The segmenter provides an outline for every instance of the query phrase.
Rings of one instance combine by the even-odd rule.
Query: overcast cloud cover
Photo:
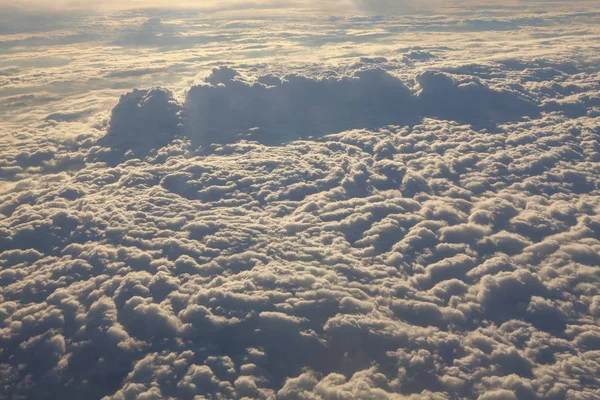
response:
[[[165,2],[0,1],[0,383],[0,399],[227,399],[600,400],[600,2],[594,1],[433,2],[368,0],[342,1],[282,1],[183,2],[176,8]]]

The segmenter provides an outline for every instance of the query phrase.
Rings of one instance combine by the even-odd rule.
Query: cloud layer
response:
[[[98,20],[65,21],[59,30],[5,34],[0,49],[11,58],[0,62],[0,399],[430,399],[599,399],[600,305],[600,119],[600,73],[597,60],[598,15],[555,8],[550,13],[517,15],[509,8],[490,5],[456,16],[311,18],[295,14],[279,19],[217,19],[177,12],[124,13]]]
[[[91,163],[72,175],[58,174],[52,186],[14,188],[2,198],[2,302],[3,396],[34,398],[51,391],[62,398],[97,397],[115,398],[293,398],[368,397],[391,398],[593,398],[597,396],[598,308],[597,254],[600,249],[597,129],[593,119],[547,116],[537,121],[512,124],[501,135],[479,132],[458,123],[429,119],[411,127],[389,127],[378,131],[350,130],[318,141],[299,141],[275,148],[243,141],[215,146],[211,155],[194,155],[189,143],[176,139],[145,160],[134,158],[113,167]],[[126,94],[113,112],[113,120],[123,112],[148,123],[130,134],[141,142],[159,143],[163,130],[177,127],[177,109],[166,90],[157,89]],[[107,138],[122,131],[113,121]],[[169,124],[152,123],[154,117]]]

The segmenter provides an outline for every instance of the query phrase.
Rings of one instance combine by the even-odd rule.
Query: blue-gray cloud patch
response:
[[[147,96],[167,92],[162,89],[134,92],[124,96],[113,111],[110,132],[101,143],[122,148],[129,142],[132,151],[138,151],[137,142],[146,149],[159,147],[180,134],[190,138],[195,145],[208,145],[212,143],[230,143],[242,139],[249,139],[271,144],[283,143],[300,138],[315,137],[357,128],[375,129],[389,125],[410,125],[427,116],[470,124],[479,127],[494,127],[496,124],[539,115],[539,106],[516,91],[501,91],[491,88],[476,78],[457,80],[450,75],[440,72],[428,71],[417,76],[418,92],[411,90],[398,78],[379,68],[362,70],[350,76],[314,78],[299,75],[275,76],[260,76],[254,81],[246,81],[233,69],[223,67],[214,70],[204,83],[188,89],[184,103],[180,105],[171,97],[161,94],[161,100],[148,102]],[[139,121],[149,124],[140,128]],[[159,116],[165,113],[170,116],[164,119]]]

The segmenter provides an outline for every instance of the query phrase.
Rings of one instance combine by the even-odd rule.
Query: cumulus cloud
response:
[[[151,150],[160,148],[171,142],[179,133],[181,129],[181,107],[170,91],[160,88],[146,90],[137,90],[122,96],[118,104],[113,108],[107,134],[99,142],[100,146],[108,147],[114,153],[121,155],[128,153],[139,156],[145,154]],[[104,152],[100,152],[99,156],[102,157]]]
[[[145,148],[166,144],[165,130],[174,138],[179,131],[177,126],[182,124],[184,134],[196,145],[233,142],[244,138],[270,144],[282,143],[299,138],[305,138],[359,128],[375,129],[386,125],[415,123],[420,116],[432,116],[480,126],[487,126],[539,114],[536,104],[521,97],[518,93],[494,90],[477,81],[455,82],[451,76],[440,72],[426,72],[415,77],[420,87],[418,94],[414,93],[398,78],[379,68],[357,71],[353,75],[315,78],[300,75],[272,76],[260,76],[254,81],[244,80],[238,71],[224,66],[213,71],[202,84],[194,86],[187,91],[185,102],[180,106],[168,91],[161,89],[146,91],[137,90],[122,97],[120,103],[113,110],[108,134],[102,143],[133,149],[137,146],[131,142],[136,135],[143,136],[139,141]],[[416,175],[405,178],[403,184],[408,192],[426,184]],[[139,125],[139,119],[150,125]]]
[[[468,190],[468,183],[491,170],[498,150],[517,155],[509,137],[479,133],[454,123],[426,120],[421,126],[352,131],[273,148],[245,141],[216,146],[211,154],[194,155],[188,143],[176,140],[142,162],[138,157],[111,167],[93,162],[56,187],[33,188],[44,201],[9,208],[2,226],[2,345],[11,357],[3,359],[4,395],[31,397],[49,389],[67,398],[82,394],[111,398],[147,397],[318,398],[327,395],[432,398],[460,395],[485,398],[501,396],[553,398],[563,390],[580,396],[594,395],[596,331],[590,316],[597,315],[593,250],[598,242],[594,193],[572,194],[571,208],[514,190],[516,185],[539,176],[537,171],[503,177],[496,185],[498,194]],[[529,208],[561,217],[544,226],[546,231],[522,229],[529,219],[519,218]],[[415,167],[428,189],[413,190],[394,174],[416,175]],[[458,147],[477,155],[478,162],[453,164]],[[418,142],[431,133],[436,139],[425,148],[408,150],[403,144]],[[455,178],[439,178],[441,162],[462,172]],[[564,159],[562,167],[577,170],[581,165]],[[75,183],[79,194],[60,196]],[[376,161],[382,154],[402,165]],[[435,141],[448,146],[441,156]],[[572,307],[574,298],[582,304],[580,311]],[[68,377],[73,382],[65,387],[60,382]],[[467,192],[449,190],[456,185]],[[578,362],[576,371],[566,366]]]
[[[270,76],[258,77],[257,82],[249,83],[236,79],[237,71],[217,70],[207,78],[208,85],[193,86],[188,92],[184,106],[186,113],[186,133],[196,143],[235,141],[237,135],[243,135],[258,129],[250,136],[259,138],[266,142],[283,142],[292,139],[382,124],[386,125],[413,112],[415,106],[410,90],[399,80],[381,70],[367,70],[350,77],[312,79],[297,74],[282,77]]]
[[[160,20],[118,14],[152,37],[149,44],[134,35],[128,38],[140,54],[109,70],[93,48],[72,44],[73,64],[54,63],[40,79],[39,69],[8,67],[0,87],[1,104],[27,103],[1,113],[0,165],[0,398],[125,399],[275,399],[377,398],[382,399],[591,399],[599,397],[600,283],[598,272],[600,241],[598,79],[591,32],[589,42],[572,39],[576,27],[551,26],[558,13],[547,16],[538,34],[552,34],[557,43],[531,37],[529,28],[518,30],[518,17],[492,20],[515,29],[537,53],[508,48],[505,33],[497,32],[496,41],[481,42],[468,34],[445,47],[434,43],[399,48],[396,35],[407,19],[378,17],[317,20],[292,19],[304,33],[254,21],[202,21],[216,36],[228,29],[242,36],[226,50],[211,47],[156,54],[154,48],[181,39],[182,25],[171,32],[164,14]],[[293,40],[307,54],[306,36],[325,37],[315,54],[333,53],[326,62],[275,60],[253,46],[278,46]],[[66,66],[76,76],[98,72],[86,84],[98,86],[98,76],[109,80],[111,87],[76,95],[52,79]],[[460,24],[456,19],[420,16],[412,22],[440,40]],[[165,59],[188,66],[194,73],[165,79],[142,70],[170,69]],[[396,39],[367,44],[351,41],[377,28]],[[582,58],[567,62],[562,51],[571,45]],[[123,51],[112,36],[104,55]],[[581,110],[547,105],[564,100]],[[499,42],[512,55],[497,59]],[[79,110],[102,110],[77,119]],[[465,13],[464,30],[476,22]],[[334,29],[367,30],[344,35]],[[142,55],[156,65],[139,65]],[[13,58],[27,58],[22,47]]]

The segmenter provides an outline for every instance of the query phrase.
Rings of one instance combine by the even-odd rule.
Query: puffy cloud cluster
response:
[[[0,328],[2,396],[6,398],[39,398],[51,393],[60,398],[150,399],[155,398],[271,398],[294,399],[369,398],[591,399],[598,397],[600,285],[600,207],[597,178],[600,173],[597,116],[573,118],[559,112],[498,124],[494,133],[438,118],[425,118],[414,124],[347,130],[349,109],[362,124],[355,91],[370,89],[359,99],[368,105],[380,93],[376,107],[400,93],[412,106],[435,94],[446,107],[456,107],[448,96],[464,96],[487,116],[531,104],[505,100],[506,93],[477,83],[457,83],[441,73],[419,74],[420,93],[415,94],[396,78],[379,70],[335,80],[297,77],[248,84],[229,69],[218,69],[202,85],[192,88],[182,106],[164,89],[138,90],[123,96],[114,110],[104,138],[67,151],[79,154],[82,165],[75,171],[43,172],[46,179],[13,185],[2,193],[0,231]],[[245,128],[264,122],[274,130],[279,114],[243,114],[233,122],[229,119],[259,102],[283,97],[305,106],[313,101],[331,112],[344,105],[338,114],[324,116],[344,131],[315,140],[293,141],[277,147],[228,137],[200,154],[185,136],[191,127],[212,126],[202,118],[220,126]],[[318,126],[317,110],[306,109],[280,125],[292,129],[302,120]]]
[[[261,76],[253,84],[236,79],[240,74],[235,70],[224,68],[214,71],[206,80],[207,84],[194,86],[187,93],[184,108],[187,114],[186,134],[197,144],[216,142],[229,142],[238,135],[246,134],[252,129],[252,138],[256,137],[265,142],[284,142],[294,138],[337,132],[357,127],[378,126],[394,123],[407,116],[415,114],[415,102],[410,91],[403,82],[382,70],[367,70],[359,72],[354,76],[312,79],[301,75],[289,75],[281,78],[274,76]]]
[[[454,16],[313,18],[313,14],[269,20],[217,20],[189,13],[152,12],[111,15],[76,30],[67,19],[59,32],[21,35],[22,26],[15,21],[0,46],[12,59],[0,63],[0,399],[236,399],[600,399],[600,184],[600,77],[595,46],[598,36],[597,13],[556,11],[517,17],[511,9],[489,5]],[[362,10],[400,10],[414,2],[355,1]],[[82,34],[94,31],[107,43],[90,43]],[[30,51],[44,47],[45,57]]]

